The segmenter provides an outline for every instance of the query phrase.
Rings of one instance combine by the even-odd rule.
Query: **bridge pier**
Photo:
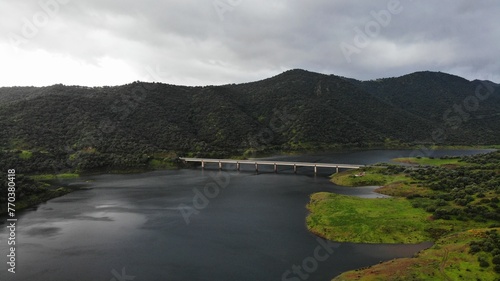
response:
[[[200,163],[203,170],[207,163],[212,163],[217,164],[219,170],[222,170],[224,165],[230,164],[231,165],[236,164],[236,168],[239,172],[242,164],[255,165],[255,171],[259,173],[259,165],[268,165],[273,167],[275,173],[279,172],[278,171],[278,166],[293,166],[293,171],[296,175],[299,167],[313,167],[314,171],[314,175],[318,173],[318,168],[330,168],[335,169],[335,173],[339,173],[341,169],[356,169],[364,167],[364,165],[360,165],[329,163],[321,163],[317,162],[313,163],[305,162],[300,162],[274,161],[276,160],[271,161],[261,160],[263,161],[247,160],[218,159],[192,158],[178,158],[186,163],[193,162]]]

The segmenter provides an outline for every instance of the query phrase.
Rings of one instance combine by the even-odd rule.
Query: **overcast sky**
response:
[[[454,74],[470,79],[485,79],[500,83],[500,1],[492,0],[477,1],[465,0],[369,0],[363,1],[337,0],[115,0],[0,0],[0,86],[40,86],[57,84],[96,86],[126,84],[137,80],[186,85],[206,85],[247,82],[274,76],[288,69],[299,68],[327,74],[334,74],[363,80],[399,76],[422,70],[440,71]]]

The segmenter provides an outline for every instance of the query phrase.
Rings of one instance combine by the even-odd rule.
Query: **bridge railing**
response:
[[[217,163],[221,170],[223,164],[235,164],[237,170],[240,170],[240,164],[248,164],[255,165],[255,169],[258,173],[259,165],[270,165],[274,166],[274,171],[277,172],[278,170],[278,166],[293,166],[295,174],[297,171],[297,167],[314,167],[314,173],[317,174],[317,168],[335,168],[338,174],[340,168],[347,169],[357,169],[365,166],[363,165],[344,164],[326,163],[300,162],[298,161],[283,161],[261,160],[245,160],[223,159],[194,158],[178,158],[182,161],[187,162],[196,162],[201,163],[202,168],[205,168],[205,163]]]

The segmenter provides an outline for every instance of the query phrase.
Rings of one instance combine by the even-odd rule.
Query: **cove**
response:
[[[345,271],[400,257],[409,257],[431,244],[401,245],[337,243],[321,240],[307,231],[305,224],[306,206],[312,193],[326,191],[364,197],[377,196],[368,188],[346,188],[332,185],[324,175],[312,176],[309,170],[300,170],[297,176],[291,170],[253,172],[243,170],[238,172],[227,166],[221,171],[207,167],[174,171],[160,171],[129,175],[99,175],[66,182],[72,184],[84,184],[91,189],[74,192],[52,200],[19,214],[17,228],[17,257],[16,274],[7,273],[7,230],[4,217],[0,230],[0,251],[3,260],[0,272],[0,280],[107,280],[189,280],[328,280]],[[345,163],[364,164],[387,161],[392,158],[405,156],[406,151],[368,151],[364,152],[279,157],[275,158],[297,157],[304,161],[325,161],[331,158]],[[228,184],[215,195],[186,222],[178,207],[183,205],[192,206],[195,191],[217,183],[215,178],[228,178]]]

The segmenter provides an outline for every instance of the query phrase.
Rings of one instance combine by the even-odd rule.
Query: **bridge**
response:
[[[239,171],[241,165],[255,165],[255,171],[258,172],[259,170],[259,166],[268,165],[272,165],[274,168],[274,172],[278,172],[278,166],[293,166],[294,173],[297,173],[297,167],[314,167],[314,173],[317,174],[318,168],[334,168],[337,174],[340,168],[347,169],[357,169],[365,166],[363,165],[344,164],[324,163],[298,162],[299,161],[284,161],[262,160],[245,160],[223,159],[190,158],[182,158],[181,156],[180,160],[186,163],[201,163],[201,167],[204,168],[207,163],[214,163],[218,164],[218,168],[221,169],[223,164],[235,164],[238,171]]]

